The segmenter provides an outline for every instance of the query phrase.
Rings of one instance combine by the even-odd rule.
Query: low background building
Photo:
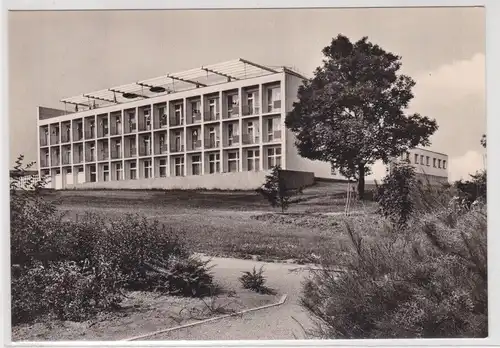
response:
[[[394,161],[404,161],[411,164],[415,169],[417,179],[424,183],[437,184],[443,184],[448,183],[448,155],[420,148],[415,148],[402,155]]]

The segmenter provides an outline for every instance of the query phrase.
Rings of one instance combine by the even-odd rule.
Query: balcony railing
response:
[[[104,126],[99,128],[98,135],[98,137],[105,137],[109,135],[109,129],[107,125]]]
[[[204,145],[205,149],[209,149],[218,148],[220,143],[218,138],[215,139],[205,138]]]
[[[240,141],[240,139],[239,135],[232,135],[232,137],[230,137],[227,139],[226,146],[231,146],[238,145]]]
[[[41,137],[40,140],[40,146],[47,146],[48,144],[48,138],[46,137]]]
[[[136,156],[137,152],[137,151],[136,147],[132,147],[130,148],[125,152],[125,156],[128,157],[132,157]]]
[[[51,165],[54,166],[59,166],[60,164],[60,160],[58,155],[56,156],[52,156],[51,161]]]
[[[105,149],[101,150],[99,154],[99,161],[101,161],[108,160],[109,158],[109,151],[106,147]]]
[[[239,105],[234,103],[232,107],[228,106],[227,117],[228,118],[234,117],[239,115]]]
[[[88,130],[86,131],[85,132],[85,139],[91,139],[95,138],[95,131],[93,130]]]
[[[195,140],[197,141],[193,141],[189,144],[188,145],[188,151],[196,150],[201,148],[202,147],[201,140]]]
[[[139,123],[139,131],[147,131],[151,130],[152,127],[150,122],[146,122],[146,120],[144,120]]]
[[[63,153],[62,158],[62,163],[63,165],[70,164],[71,162],[71,155],[67,153]]]
[[[281,139],[281,131],[279,130],[278,130],[268,133],[267,141],[273,141]]]
[[[166,144],[161,144],[158,148],[158,154],[164,154],[168,153],[168,145]]]
[[[74,154],[73,159],[73,163],[77,164],[78,163],[82,163],[83,161],[83,154]]]
[[[183,118],[179,118],[174,116],[175,117],[170,117],[170,126],[179,126],[183,125],[184,121],[184,119]]]
[[[73,141],[79,141],[83,140],[83,133],[80,129],[80,131],[76,131],[74,134],[74,138]]]
[[[183,152],[184,150],[184,145],[173,145],[171,151],[172,152]]]
[[[201,122],[201,112],[199,111],[193,111],[192,116],[192,123],[197,123]]]
[[[160,116],[159,121],[160,123],[159,124],[160,128],[166,128],[168,125],[168,119],[166,114],[164,114]]]
[[[56,135],[52,135],[50,139],[51,139],[50,141],[51,145],[58,144],[59,144],[59,136],[58,134]]]
[[[251,115],[258,115],[260,111],[260,109],[259,105],[243,105],[242,108],[242,113],[244,116]]]
[[[44,159],[45,160],[41,160],[40,163],[40,167],[43,168],[49,167],[49,161]]]
[[[61,142],[64,143],[69,143],[71,140],[70,133],[62,133],[61,136]]]
[[[220,119],[220,113],[218,112],[211,112],[210,110],[206,110],[204,113],[204,121],[215,121]]]
[[[111,152],[111,158],[114,159],[120,159],[122,157],[121,150],[120,148],[120,150],[116,149],[112,149]]]
[[[245,144],[258,144],[260,140],[260,138],[258,134],[257,135],[253,134],[243,134],[242,137],[242,143]]]
[[[268,108],[267,112],[275,112],[280,111],[281,107],[281,100],[275,100],[268,104]]]
[[[88,162],[93,162],[97,159],[96,158],[95,154],[91,153],[87,153],[85,157],[85,161]]]
[[[151,147],[141,146],[140,145],[139,151],[139,155],[142,156],[148,156],[152,155]]]

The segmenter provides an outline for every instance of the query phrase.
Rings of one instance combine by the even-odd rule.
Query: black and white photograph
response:
[[[10,333],[12,342],[94,342],[393,339],[483,339],[489,337],[487,183],[488,145],[486,94],[486,7],[342,7],[304,8],[236,8],[36,10],[6,10],[8,131],[10,226]]]

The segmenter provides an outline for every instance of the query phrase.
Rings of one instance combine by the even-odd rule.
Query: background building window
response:
[[[165,159],[160,159],[159,164],[159,176],[162,177],[167,177],[167,160]]]
[[[199,155],[193,155],[192,158],[192,175],[200,175],[201,173],[201,156]]]
[[[174,161],[175,171],[175,176],[183,176],[184,174],[184,157],[176,157]]]
[[[247,153],[247,170],[250,171],[258,171],[259,169],[259,154],[260,156],[259,150],[248,150]]]
[[[281,166],[281,148],[279,147],[275,147],[271,148],[268,148],[267,153],[268,170],[275,166]]]
[[[229,153],[228,154],[228,171],[231,172],[237,172],[238,170],[238,157],[239,153],[237,152],[231,152]]]
[[[220,155],[219,153],[209,154],[209,173],[211,174],[220,172]]]

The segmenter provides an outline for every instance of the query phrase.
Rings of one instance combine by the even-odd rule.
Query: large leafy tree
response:
[[[298,101],[294,103],[292,111],[287,115],[286,124],[296,135],[296,145],[301,156],[309,159],[330,162],[333,170],[338,170],[341,175],[358,181],[358,191],[360,199],[364,197],[365,176],[369,174],[371,165],[378,160],[388,163],[390,159],[414,147],[430,145],[429,137],[438,129],[436,121],[419,114],[404,113],[413,97],[411,90],[416,83],[409,77],[398,73],[401,66],[400,57],[384,50],[380,47],[369,42],[366,36],[353,44],[346,36],[339,35],[322,51],[324,55],[323,65],[317,68],[312,79],[305,81],[298,91]]]

